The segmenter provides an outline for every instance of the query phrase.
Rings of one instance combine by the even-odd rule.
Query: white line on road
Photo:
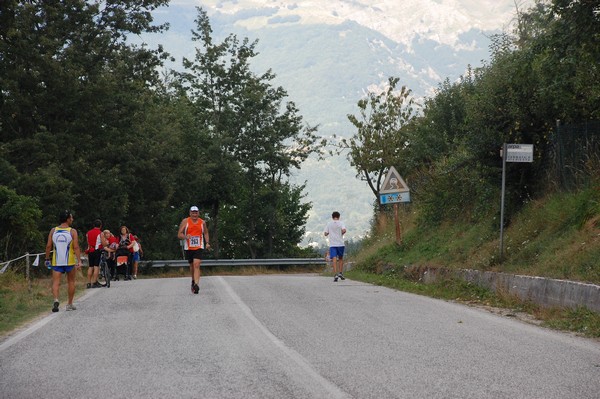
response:
[[[325,378],[314,369],[308,360],[293,349],[289,347],[282,341],[273,334],[255,317],[250,308],[246,305],[225,280],[221,277],[216,277],[219,282],[234,301],[240,308],[246,317],[255,324],[262,333],[278,348],[290,359],[297,365],[310,377],[321,385],[328,393],[327,398],[350,398],[350,396],[343,391],[337,386]]]

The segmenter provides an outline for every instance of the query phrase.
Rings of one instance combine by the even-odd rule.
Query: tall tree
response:
[[[186,72],[180,75],[182,88],[188,93],[196,112],[196,126],[193,130],[198,136],[195,148],[190,150],[198,158],[204,158],[211,179],[204,184],[202,199],[210,208],[214,243],[220,242],[220,212],[222,207],[245,205],[241,208],[249,211],[240,216],[246,232],[245,243],[249,256],[256,257],[260,253],[272,253],[276,226],[270,217],[258,220],[254,215],[268,209],[274,216],[279,192],[292,167],[297,169],[303,160],[316,150],[317,139],[314,128],[302,126],[302,118],[294,104],[283,102],[287,94],[282,88],[270,86],[274,76],[270,71],[258,76],[250,68],[250,59],[256,55],[255,48],[257,42],[251,42],[246,38],[241,41],[234,35],[229,35],[220,43],[214,43],[209,19],[205,11],[199,8],[193,40],[200,43],[194,60],[183,59]],[[258,223],[266,222],[270,232],[261,234]],[[267,251],[259,250],[266,243]]]
[[[358,131],[349,139],[342,139],[341,148],[348,151],[348,157],[352,166],[356,168],[358,176],[367,182],[375,197],[378,198],[381,187],[383,183],[384,171],[391,166],[395,166],[401,174],[404,172],[403,155],[407,150],[410,144],[407,136],[406,127],[416,115],[414,107],[414,100],[411,96],[411,91],[406,86],[402,86],[399,91],[395,90],[400,79],[391,77],[385,90],[378,93],[370,92],[367,97],[358,101],[359,115],[348,115],[348,118]]]
[[[169,2],[165,0],[95,1],[72,0],[62,1],[23,1],[7,0],[0,9],[0,149],[5,156],[14,179],[6,183],[18,193],[34,197],[43,213],[38,227],[43,231],[52,225],[59,210],[66,208],[74,209],[78,227],[83,228],[98,216],[112,217],[115,224],[126,221],[140,186],[136,178],[148,170],[137,161],[143,156],[140,144],[148,134],[146,108],[151,101],[152,89],[158,82],[157,68],[166,54],[159,48],[155,50],[128,44],[127,35],[145,32],[157,32],[167,27],[152,25],[151,11]],[[173,190],[159,190],[160,195]]]
[[[189,97],[195,113],[195,123],[188,133],[189,141],[188,155],[191,163],[201,163],[207,175],[202,180],[194,179],[195,185],[204,188],[198,193],[190,193],[189,201],[198,202],[209,208],[212,222],[210,226],[215,254],[219,258],[219,213],[223,203],[230,201],[235,194],[240,171],[234,155],[234,144],[236,132],[236,111],[233,106],[241,90],[242,81],[252,79],[247,60],[255,55],[255,43],[249,43],[247,39],[241,44],[234,35],[229,35],[223,42],[215,44],[212,35],[212,29],[208,15],[203,9],[199,8],[196,21],[196,29],[192,31],[192,40],[200,45],[196,49],[195,59],[191,60],[184,58],[183,63],[186,72],[179,74],[182,89]]]

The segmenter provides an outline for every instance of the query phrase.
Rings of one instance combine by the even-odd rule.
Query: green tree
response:
[[[252,188],[247,184],[242,185],[236,205],[227,205],[222,208],[222,256],[234,258],[276,258],[303,255],[298,246],[304,235],[306,219],[312,205],[304,202],[303,186],[296,186],[286,183],[276,183],[277,187],[263,186],[255,193],[257,187]],[[249,216],[254,220],[253,225],[248,224]],[[262,203],[257,206],[257,200]]]
[[[4,1],[0,13],[0,151],[7,159],[0,167],[13,175],[4,184],[35,199],[43,213],[38,229],[44,232],[53,222],[58,209],[67,207],[76,211],[78,228],[89,227],[93,219],[100,216],[113,231],[122,223],[135,226],[136,232],[151,237],[156,232],[159,210],[165,208],[174,192],[172,175],[167,167],[178,163],[175,149],[178,144],[177,124],[168,119],[163,111],[170,104],[157,92],[160,82],[157,70],[166,54],[160,46],[154,50],[129,44],[126,36],[146,32],[161,32],[166,26],[152,26],[151,11],[169,2],[165,0],[114,2],[74,0],[64,1],[22,1]]]
[[[41,216],[41,212],[34,200],[29,197],[20,195],[5,186],[0,185],[0,257],[6,259],[10,259],[18,256],[26,252],[39,251],[43,248],[40,244],[43,239],[43,235],[37,230],[37,225],[38,221]]]
[[[237,117],[234,105],[244,81],[252,78],[247,60],[255,55],[255,44],[244,40],[241,44],[234,35],[230,35],[221,43],[214,43],[212,36],[212,29],[207,13],[199,7],[196,21],[196,30],[192,30],[192,40],[199,43],[193,61],[184,57],[183,64],[186,72],[178,74],[181,89],[189,98],[194,111],[194,123],[187,132],[186,140],[189,144],[185,153],[194,175],[188,178],[192,187],[204,187],[199,193],[190,191],[187,201],[201,204],[209,209],[212,222],[210,226],[215,255],[219,258],[220,246],[219,231],[220,221],[219,216],[222,205],[232,200],[236,192],[240,174],[239,165],[234,156]]]
[[[342,139],[341,144],[342,150],[347,150],[350,163],[357,171],[357,176],[366,181],[377,200],[384,177],[384,171],[391,166],[395,166],[402,175],[406,170],[406,166],[404,157],[411,144],[408,140],[406,127],[416,115],[414,107],[414,100],[411,96],[411,91],[404,85],[398,92],[396,90],[399,78],[389,78],[386,90],[380,93],[370,92],[367,97],[358,101],[359,115],[347,115],[350,122],[357,128],[357,132],[349,139]]]
[[[600,57],[599,35],[600,29],[597,1],[554,1],[540,2],[530,9],[520,14],[514,36],[506,33],[492,37],[492,60],[484,66],[468,73],[456,83],[444,82],[433,97],[426,100],[422,115],[414,120],[407,130],[410,151],[406,154],[410,164],[411,187],[421,206],[422,219],[435,223],[456,217],[480,217],[498,211],[497,194],[501,173],[501,159],[498,154],[502,143],[527,143],[535,145],[535,159],[533,164],[522,165],[507,164],[507,215],[519,209],[524,202],[546,190],[548,185],[548,169],[553,157],[553,150],[550,138],[557,119],[569,122],[598,117],[600,108],[597,64]]]
[[[190,131],[194,145],[189,148],[190,164],[200,159],[209,179],[198,183],[205,188],[201,195],[201,201],[210,211],[212,241],[216,244],[215,251],[219,257],[221,243],[232,245],[243,242],[247,254],[252,257],[274,253],[274,236],[280,233],[272,217],[256,218],[259,213],[274,215],[277,208],[280,192],[292,168],[297,168],[317,147],[316,129],[302,126],[302,118],[292,102],[283,103],[288,94],[280,87],[275,88],[270,85],[274,77],[270,70],[259,76],[250,70],[250,61],[256,54],[255,50],[256,42],[251,42],[246,38],[241,41],[233,34],[228,36],[220,43],[215,43],[212,37],[212,29],[206,12],[198,8],[197,28],[193,33],[193,40],[200,43],[194,60],[184,59],[185,73],[180,74],[182,91],[187,92],[195,112],[195,125]],[[237,208],[249,211],[239,215],[239,222],[243,224],[244,240],[234,241],[227,238],[221,239],[220,228],[230,231],[219,218],[222,208],[233,214]],[[267,232],[261,232],[262,224],[266,222]],[[297,238],[289,236],[291,242]]]

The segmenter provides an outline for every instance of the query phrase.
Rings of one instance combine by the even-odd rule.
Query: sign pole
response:
[[[531,163],[534,161],[534,144],[511,144],[503,143],[502,154],[501,152],[502,162],[502,177],[501,200],[500,231],[500,253],[499,258],[500,264],[503,260],[503,240],[504,220],[505,198],[506,172],[506,162]]]
[[[402,244],[402,240],[401,227],[399,221],[399,216],[398,203],[394,203],[394,216],[395,228],[396,242],[397,246]]]
[[[499,258],[500,264],[503,260],[503,241],[504,219],[505,195],[506,171],[507,146],[508,144],[504,143],[502,153],[502,176],[501,199],[501,204],[500,227],[500,249]]]

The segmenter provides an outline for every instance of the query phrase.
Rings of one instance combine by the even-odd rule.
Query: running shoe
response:
[[[334,282],[337,282],[338,281],[338,277],[336,274],[334,277]]]
[[[102,286],[99,282],[95,282],[92,286],[92,288],[101,288]]]
[[[54,301],[53,305],[52,312],[58,312],[59,310],[59,303],[58,301]]]
[[[344,278],[343,273],[339,272],[341,273],[338,273],[338,276],[341,280],[345,280],[345,276]]]
[[[198,294],[199,292],[199,285],[195,284],[194,285],[193,292],[194,294]]]
[[[72,304],[67,304],[66,307],[66,311],[72,311],[76,310],[76,307]]]
[[[88,289],[91,288],[91,283],[87,283],[87,287]]]
[[[133,277],[134,281],[135,280],[137,279],[137,275],[134,274]]]

